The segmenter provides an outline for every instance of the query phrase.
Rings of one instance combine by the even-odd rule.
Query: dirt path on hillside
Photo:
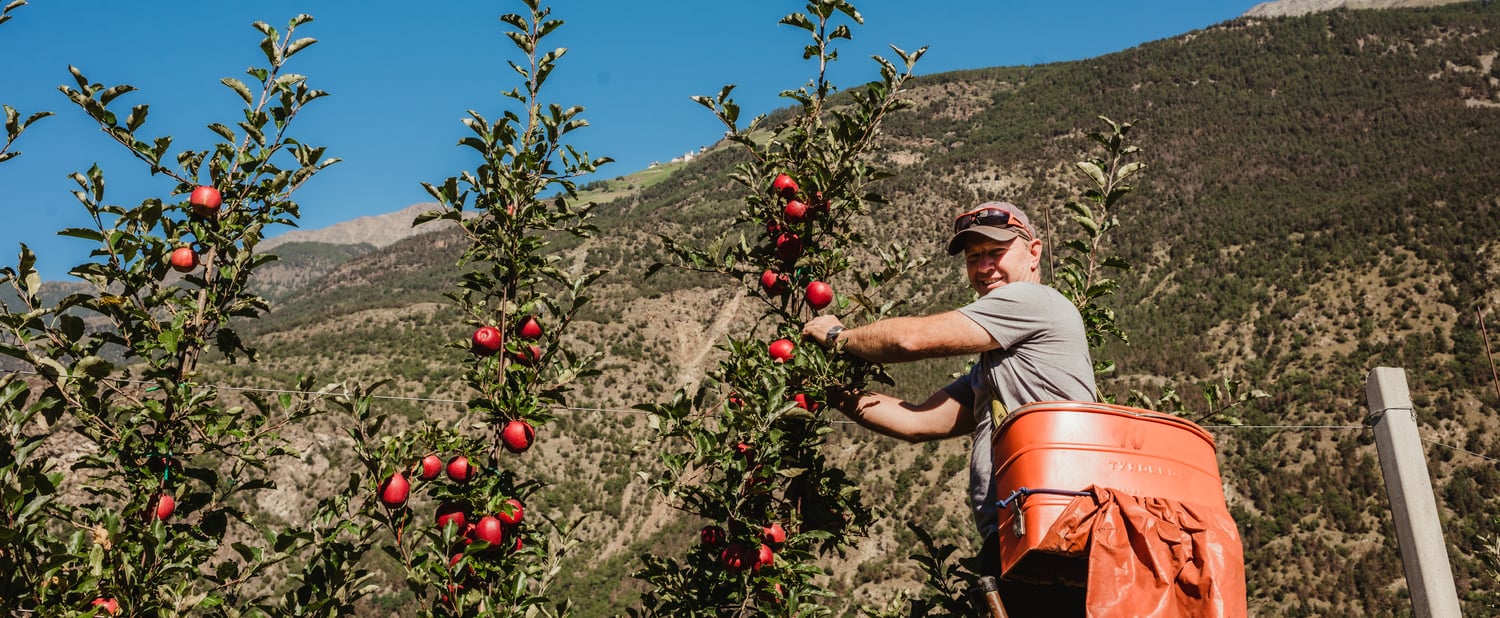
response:
[[[729,301],[722,304],[714,319],[699,341],[691,341],[690,333],[678,332],[678,349],[684,353],[682,357],[692,356],[680,366],[676,383],[691,392],[696,389],[703,376],[705,361],[716,345],[727,333],[727,329],[738,311],[740,304],[746,293],[745,288],[740,287]]]

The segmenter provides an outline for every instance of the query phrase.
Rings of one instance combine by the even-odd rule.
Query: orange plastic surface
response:
[[[1212,437],[1191,421],[1160,413],[1103,403],[1061,401],[1033,403],[1015,410],[992,432],[995,494],[1003,500],[1019,488],[1079,491],[1095,485],[1134,495],[1161,498],[1226,510]],[[1019,508],[1002,509],[999,515],[1002,577],[1012,580],[1083,585],[1087,571],[1081,557],[1034,551],[1043,536],[1074,497],[1041,493],[1018,500]]]

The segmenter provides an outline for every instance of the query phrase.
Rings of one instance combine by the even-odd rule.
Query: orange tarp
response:
[[[1035,551],[1088,557],[1086,604],[1088,617],[1241,617],[1247,615],[1243,549],[1235,524],[1225,508],[1150,497],[1140,497],[1107,488],[1092,486],[1093,495],[1073,499],[1044,536]]]

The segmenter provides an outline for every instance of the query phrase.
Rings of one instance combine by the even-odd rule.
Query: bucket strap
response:
[[[1030,488],[1022,487],[1013,491],[1011,495],[997,502],[997,506],[1001,509],[1011,509],[1013,513],[1012,530],[1018,538],[1025,535],[1024,513],[1022,507],[1025,498],[1032,494],[1047,494],[1078,497],[1086,496],[1091,497],[1096,497],[1092,491],[1080,491],[1044,488]]]

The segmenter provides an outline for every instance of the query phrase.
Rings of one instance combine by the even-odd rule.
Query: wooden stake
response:
[[[1497,373],[1495,360],[1490,348],[1489,339],[1485,326],[1483,312],[1482,310],[1476,310],[1487,357],[1492,371],[1492,380],[1496,390],[1497,401],[1500,401],[1500,373]]]

